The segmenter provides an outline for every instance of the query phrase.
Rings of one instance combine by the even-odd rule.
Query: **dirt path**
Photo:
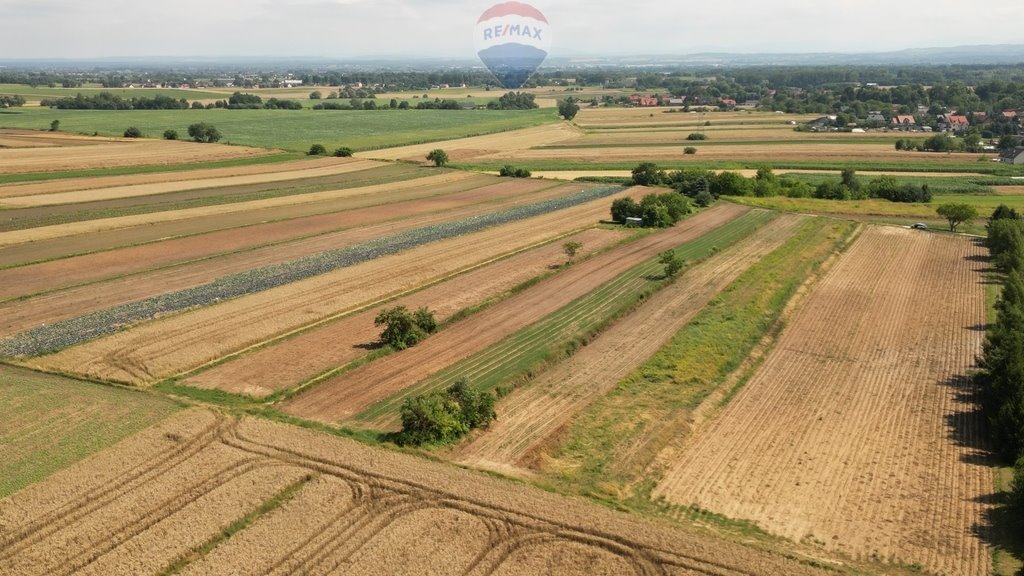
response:
[[[450,239],[436,242],[275,288],[140,325],[130,330],[68,349],[56,354],[31,360],[31,364],[107,380],[141,384],[186,372],[230,354],[317,323],[347,314],[438,281],[509,254],[593,225],[607,215],[609,201],[626,195],[641,197],[647,189],[635,189],[561,210]]]
[[[615,512],[599,506],[448,466],[291,426],[254,419],[232,420],[198,408],[175,416],[0,502],[0,574],[7,576],[86,574],[156,574],[289,486],[298,487],[293,496],[211,550],[193,557],[183,574],[326,574],[338,571],[364,575],[441,573],[561,575],[636,574],[783,576],[819,576],[830,573],[769,552]]]
[[[22,208],[75,203],[95,202],[103,200],[124,199],[194,190],[220,188],[231,186],[271,183],[344,174],[385,166],[382,162],[337,158],[335,162],[308,166],[297,169],[250,175],[210,178],[193,179],[182,181],[100,188],[62,192],[49,191],[37,194],[12,196],[11,192],[18,192],[17,188],[0,188],[0,205],[13,208]]]
[[[771,224],[760,229],[750,237],[690,269],[671,285],[658,292],[631,314],[621,319],[573,356],[528,385],[518,389],[497,405],[499,419],[484,433],[452,454],[452,458],[464,464],[506,472],[522,465],[521,459],[534,447],[543,442],[592,401],[609,391],[667,342],[713,298],[755,262],[787,241],[802,218],[782,215]]]
[[[639,263],[663,251],[698,237],[748,211],[732,204],[714,208],[681,223],[675,227],[602,254],[578,265],[436,335],[415,347],[392,355],[322,383],[282,405],[285,410],[294,415],[326,422],[338,422],[357,414],[367,407],[424,379],[440,370],[497,342],[521,328],[535,322]]]
[[[379,307],[340,320],[226,363],[187,379],[182,384],[202,388],[215,389],[261,397],[277,391],[293,388],[319,375],[366,355],[379,336],[380,328],[374,325],[374,319],[379,311]],[[491,264],[422,290],[387,306],[404,305],[413,310],[425,306],[434,312],[438,321],[443,322],[461,310],[478,305],[502,294],[523,282],[544,274],[565,262],[561,242],[555,242]],[[584,245],[581,258],[623,238],[620,232],[594,228],[566,239],[578,241]]]
[[[498,210],[527,199],[537,201],[572,193],[578,186],[545,188],[543,183],[506,183],[461,193],[405,203],[351,211],[347,220],[352,227],[367,221],[376,223],[282,244],[201,260],[191,263],[46,294],[25,300],[13,300],[0,305],[0,335],[8,336],[37,326],[75,317],[153,296],[201,285],[225,276],[387,236],[422,227]],[[0,279],[10,276],[14,281],[0,290],[25,288],[23,268],[8,272],[0,271]],[[33,282],[28,288],[45,289],[48,277],[38,275],[38,270],[31,270]],[[67,278],[62,269],[65,262],[60,261],[41,267],[56,272],[58,278]],[[181,254],[165,247],[164,252],[180,258]],[[249,231],[245,231],[245,237],[253,238]],[[135,262],[142,266],[148,262]]]
[[[756,375],[709,426],[683,449],[653,494],[677,504],[697,506],[726,516],[752,520],[771,532],[796,540],[816,542],[827,549],[854,556],[920,564],[929,573],[989,575],[990,552],[974,530],[984,524],[985,501],[992,491],[992,471],[984,465],[982,427],[966,376],[980,350],[986,316],[985,289],[980,271],[983,248],[965,237],[925,234],[894,228],[869,227],[807,298]]]

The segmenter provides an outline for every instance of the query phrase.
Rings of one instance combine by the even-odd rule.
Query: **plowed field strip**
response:
[[[369,216],[378,216],[383,222],[302,240],[200,261],[96,284],[90,284],[25,300],[19,300],[0,305],[0,335],[11,335],[44,324],[48,324],[157,295],[198,286],[235,273],[280,263],[344,246],[353,245],[400,232],[484,213],[524,201],[537,201],[579,190],[579,186],[554,188],[540,181],[486,187],[465,193],[388,206],[386,216],[377,208],[352,211],[352,221],[373,222]],[[16,277],[21,269],[14,269],[9,273]],[[0,270],[0,279],[8,275]]]
[[[387,357],[320,384],[283,405],[286,411],[295,415],[333,423],[352,416],[364,409],[453,364],[502,340],[510,334],[539,320],[659,252],[695,238],[747,212],[741,208],[730,205],[717,207],[681,223],[674,228],[605,253],[580,264],[444,331],[415,347]]]
[[[318,178],[277,183],[243,185],[221,188],[205,188],[164,194],[69,204],[58,204],[33,207],[7,209],[0,212],[0,232],[11,231],[96,220],[138,216],[163,212],[179,211],[280,198],[300,198],[307,195],[385,184],[393,184],[425,176],[424,169],[406,165],[383,165],[362,170]]]
[[[204,178],[193,176],[187,180],[148,184],[102,187],[62,192],[43,189],[35,192],[28,191],[43,188],[38,185],[0,187],[1,203],[8,206],[29,207],[71,203],[81,203],[130,198],[141,196],[161,195],[192,190],[258,185],[288,181],[301,181],[321,178],[382,167],[381,163],[366,160],[336,159],[332,158],[330,162],[309,162],[304,165],[277,166],[277,171],[248,175]]]
[[[223,364],[185,380],[183,384],[200,388],[215,389],[261,397],[277,391],[293,388],[328,371],[342,366],[369,353],[368,347],[378,339],[380,331],[373,321],[380,308],[374,308],[323,326]],[[394,303],[416,309],[422,306],[429,307],[441,323],[461,310],[478,305],[497,296],[523,282],[544,274],[565,261],[560,244],[556,243],[531,250],[474,270],[417,292]],[[584,244],[584,252],[595,252],[624,236],[616,232],[596,229],[569,237]]]
[[[663,266],[654,258],[650,258],[535,323],[529,325],[490,347],[442,370],[430,377],[368,408],[353,419],[360,425],[385,430],[396,430],[400,427],[399,408],[405,398],[446,387],[463,377],[478,389],[491,390],[520,378],[535,367],[558,359],[558,353],[575,342],[588,340],[597,329],[631,308],[659,287]],[[773,213],[753,212],[742,216],[676,248],[676,255],[683,260],[692,261],[702,260],[721,248],[726,248],[773,218]]]
[[[94,277],[110,277],[153,268],[300,238],[310,237],[366,222],[362,219],[352,220],[351,211],[431,198],[477,189],[495,182],[491,177],[480,176],[438,185],[392,190],[308,204],[266,208],[232,214],[198,217],[181,222],[173,221],[146,226],[86,234],[8,247],[0,249],[0,267],[25,267],[25,271],[1,270],[0,274],[12,283],[34,281],[47,287],[43,279],[49,278],[53,288],[82,283]],[[4,294],[31,294],[40,287],[5,291]],[[63,283],[53,280],[54,276],[68,279]],[[374,221],[385,218],[375,215]]]
[[[782,217],[725,251],[690,269],[679,279],[656,293],[634,312],[619,320],[571,358],[499,403],[499,420],[480,436],[453,455],[461,462],[475,466],[516,466],[528,451],[564,425],[581,409],[613,388],[621,380],[652,355],[716,295],[759,259],[783,244],[793,234],[800,217]]]
[[[70,368],[72,372],[132,383],[149,382],[192,370],[229,354],[330,318],[341,316],[499,258],[504,255],[557,238],[593,224],[606,216],[609,199],[626,195],[641,196],[645,190],[637,189],[583,203],[579,205],[450,239],[437,241],[390,256],[383,257],[167,319],[154,321],[131,330],[33,361],[42,366]]]
[[[99,167],[105,168],[127,166],[171,164],[257,156],[269,154],[269,150],[239,146],[233,146],[152,140],[121,140],[96,143],[81,146],[0,150],[0,172],[10,173],[78,170]]]
[[[935,573],[976,575],[989,574],[989,552],[974,530],[983,523],[984,495],[991,492],[991,473],[980,462],[976,447],[982,442],[965,376],[981,346],[982,333],[972,327],[985,324],[985,292],[975,258],[982,255],[981,247],[962,237],[914,234],[900,229],[870,228],[808,298],[758,373],[712,425],[685,450],[654,493],[680,504],[693,504],[725,515],[753,520],[768,530],[795,539],[813,537],[830,549],[863,558],[874,555],[920,565]]]
[[[150,225],[165,222],[178,222],[194,218],[210,216],[220,216],[269,208],[277,208],[377,193],[389,190],[404,189],[445,184],[473,177],[466,173],[450,172],[438,175],[395,184],[390,184],[307,194],[296,197],[284,197],[166,212],[109,218],[0,233],[0,246],[8,246],[29,242],[34,242],[75,235],[100,232],[108,230]]]

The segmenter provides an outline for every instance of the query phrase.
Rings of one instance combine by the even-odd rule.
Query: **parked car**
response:
[[[924,223],[916,223],[911,227],[914,229],[923,230],[927,230],[928,226]]]

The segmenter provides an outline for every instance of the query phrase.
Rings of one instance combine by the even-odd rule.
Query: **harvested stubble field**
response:
[[[148,323],[53,355],[32,360],[31,364],[96,378],[131,383],[145,383],[184,373],[237,351],[408,292],[501,257],[593,225],[605,215],[611,197],[643,195],[644,188],[617,193],[615,188],[599,187],[561,198],[416,230],[282,265],[280,273],[269,276],[258,270],[220,280],[211,284],[123,310],[130,316],[142,310],[147,316],[166,304],[204,306],[200,309]],[[41,342],[59,346],[91,334],[111,333],[115,326],[109,317],[84,318],[79,330],[56,330],[6,341],[4,345],[38,349]],[[216,304],[217,294],[238,292],[250,295]],[[302,281],[301,274],[316,274]]]
[[[603,108],[583,108],[573,121],[584,129],[592,129],[659,126],[666,127],[672,125],[694,127],[702,127],[709,120],[713,125],[742,125],[785,124],[790,121],[805,122],[812,120],[817,116],[788,114],[758,113],[742,111],[724,112],[669,112],[667,108],[622,108],[607,107]]]
[[[176,571],[187,574],[443,574],[632,574],[790,576],[816,575],[829,573],[774,554],[661,524],[642,521],[589,504],[504,481],[284,425],[248,418],[238,421],[200,409],[183,412],[0,502],[0,574],[15,576],[81,574],[156,574]]]
[[[189,386],[263,397],[278,391],[290,389],[366,355],[379,337],[380,328],[373,324],[380,306],[330,323],[225,363],[189,378],[181,383]],[[442,324],[460,311],[478,306],[500,297],[521,284],[549,273],[566,262],[561,243],[555,242],[486,265],[414,293],[386,306],[404,305],[410,308],[429,307]],[[579,257],[585,257],[623,239],[624,233],[602,229],[593,229],[565,238],[584,245]]]
[[[675,227],[614,249],[571,267],[567,270],[520,293],[435,335],[418,345],[322,382],[282,404],[284,411],[297,416],[332,423],[353,417],[372,405],[402,392],[436,373],[501,341],[508,336],[558,310],[626,271],[667,249],[674,248],[743,215],[747,210],[732,204],[715,208],[684,221]],[[392,413],[383,425],[390,426]]]
[[[693,505],[731,517],[747,519],[776,534],[816,544],[828,550],[855,557],[919,565],[936,574],[989,575],[990,553],[981,538],[987,499],[992,491],[992,473],[984,464],[984,435],[967,376],[980,350],[986,316],[985,288],[980,263],[984,249],[972,239],[871,226],[820,282],[796,314],[759,371],[712,423],[679,452],[653,495],[681,505]]]
[[[329,158],[316,161],[278,165],[274,167],[258,166],[264,170],[252,174],[216,177],[202,177],[193,173],[186,173],[188,179],[140,184],[100,187],[93,182],[83,183],[89,188],[67,191],[55,190],[53,184],[45,185],[35,184],[0,187],[0,206],[18,208],[132,198],[203,189],[219,189],[235,186],[308,180],[382,167],[380,162],[342,158]]]
[[[83,144],[80,138],[72,136],[70,141],[75,145],[38,148],[18,148],[0,149],[0,172],[6,173],[83,170],[87,169],[145,165],[175,164],[260,156],[270,154],[270,150],[240,146],[229,146],[217,144],[202,144],[180,141],[117,139],[99,139],[95,143]]]
[[[37,242],[70,236],[95,234],[104,231],[147,226],[168,222],[179,222],[206,217],[216,217],[215,222],[224,222],[224,216],[240,213],[250,213],[265,209],[277,209],[304,204],[311,204],[401,189],[414,189],[426,186],[435,186],[471,178],[471,174],[460,172],[445,172],[437,175],[393,184],[385,184],[326,191],[233,203],[97,219],[17,230],[0,232],[0,247]]]
[[[455,178],[428,177],[386,187],[376,186],[362,187],[350,194],[313,202],[284,205],[250,204],[249,209],[224,214],[222,209],[211,215],[202,210],[188,218],[81,234],[0,247],[0,269],[40,264],[60,267],[61,274],[69,274],[67,284],[81,283],[72,272],[82,267],[50,261],[85,256],[95,260],[108,277],[184,261],[330,232],[351,225],[348,212],[359,209],[382,208],[386,205],[443,196],[482,187],[495,181],[487,176],[462,174]],[[110,257],[116,253],[136,262],[116,262]],[[84,270],[81,277],[95,277]],[[72,262],[89,262],[77,259]]]
[[[581,132],[567,123],[556,123],[497,134],[452,140],[430,144],[398,147],[359,153],[358,157],[385,160],[407,160],[425,163],[425,157],[432,149],[443,148],[453,160],[461,160],[491,153],[515,151],[572,140],[581,136]]]
[[[154,424],[179,409],[179,405],[158,396],[91,384],[0,365],[0,405],[2,409],[0,420],[0,498],[7,496],[50,475],[54,472]]]
[[[499,402],[496,408],[500,418],[484,432],[452,454],[453,458],[467,465],[516,474],[530,463],[524,460],[540,445],[545,443],[583,408],[615,387],[619,382],[651,356],[718,294],[749,267],[787,241],[801,221],[801,216],[783,216],[764,226],[745,239],[689,269],[672,283],[652,296],[636,310],[618,321],[570,358]]]
[[[23,331],[181,290],[197,287],[227,276],[282,263],[346,246],[352,246],[415,229],[483,214],[525,201],[540,201],[576,192],[584,188],[579,184],[560,186],[540,181],[524,182],[500,182],[468,191],[396,204],[348,211],[345,218],[335,217],[334,224],[347,226],[341,230],[292,241],[202,258],[163,248],[163,254],[169,254],[185,263],[157,269],[153,261],[135,261],[135,266],[146,266],[146,271],[126,276],[122,274],[109,281],[98,281],[111,270],[81,269],[83,262],[62,260],[36,266],[0,271],[0,278],[10,284],[0,289],[0,297],[6,296],[7,289],[24,291],[8,295],[19,299],[0,304],[0,335],[10,336]],[[94,275],[94,282],[58,291],[46,274],[56,272],[66,282],[77,272]],[[145,250],[128,249],[104,255],[114,258],[114,267],[124,271],[123,252],[139,252]],[[245,237],[251,241],[266,240],[248,232]],[[25,296],[47,289],[51,292],[30,298]],[[99,258],[88,256],[81,259],[92,264]],[[293,232],[309,233],[308,229],[293,228]],[[204,239],[202,246],[211,248],[208,239]]]

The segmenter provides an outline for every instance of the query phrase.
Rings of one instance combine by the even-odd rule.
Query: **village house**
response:
[[[952,132],[965,132],[969,127],[969,121],[966,115],[952,114],[947,114],[940,117],[940,128],[945,131]]]
[[[893,117],[891,122],[894,127],[904,130],[909,130],[917,124],[914,117],[910,115],[897,115]]]
[[[1024,165],[1024,147],[1015,147],[1017,148],[1010,149],[1003,152],[1000,157],[1000,161],[1006,163],[1016,165]]]
[[[885,116],[879,111],[869,111],[867,118],[866,118],[868,122],[872,122],[885,123],[886,121]]]

